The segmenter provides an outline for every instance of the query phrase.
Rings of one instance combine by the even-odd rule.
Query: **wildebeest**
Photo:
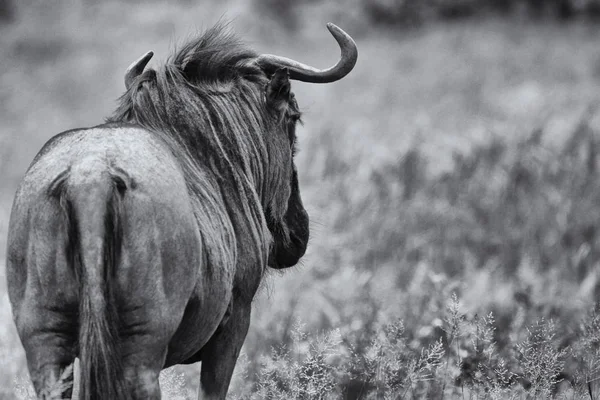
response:
[[[17,192],[10,218],[7,259],[8,290],[15,322],[26,354],[30,373],[38,398],[52,398],[52,389],[77,356],[80,360],[80,399],[160,399],[159,372],[170,365],[202,361],[201,388],[205,398],[224,399],[249,324],[251,303],[267,267],[282,268],[294,266],[305,252],[309,235],[309,218],[302,204],[293,157],[300,111],[290,87],[289,79],[318,83],[336,82],[351,71],[357,59],[356,45],[346,33],[331,23],[328,28],[341,47],[341,61],[323,71],[279,56],[256,54],[238,41],[227,28],[218,25],[182,47],[161,68],[144,70],[152,55],[151,51],[130,66],[125,75],[126,89],[114,114],[102,125],[60,133],[47,142],[33,160]],[[59,396],[71,397],[70,388]]]

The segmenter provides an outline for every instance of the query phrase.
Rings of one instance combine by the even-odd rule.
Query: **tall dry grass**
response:
[[[362,21],[360,9],[313,1],[297,9],[295,32],[286,32],[277,18],[247,2],[106,2],[87,7],[86,1],[22,1],[13,25],[0,27],[0,265],[4,259],[4,247],[11,197],[30,160],[45,141],[62,130],[101,123],[123,90],[122,71],[135,57],[152,48],[157,53],[155,63],[165,59],[174,43],[215,22],[228,9],[226,17],[237,17],[233,27],[260,51],[282,54],[323,67],[334,61],[337,51],[323,26],[331,18],[357,37],[361,58],[353,74],[331,86],[293,84],[306,123],[299,131],[299,169],[303,196],[312,219],[310,250],[300,267],[269,277],[254,307],[252,325],[232,388],[232,398],[441,398],[538,398],[546,396],[598,399],[599,321],[593,305],[598,301],[598,124],[595,105],[600,87],[598,29],[597,25],[471,19],[467,24],[439,23],[411,31],[385,31]],[[22,349],[12,324],[4,280],[4,268],[0,268],[0,399],[31,397]],[[161,376],[165,399],[196,398],[198,366],[172,368]]]
[[[600,394],[600,304],[593,306],[600,296],[596,208],[600,192],[597,131],[591,126],[591,114],[586,114],[561,146],[545,145],[543,128],[516,142],[497,139],[463,156],[456,155],[454,165],[447,173],[433,177],[427,174],[427,161],[415,147],[396,162],[378,167],[360,196],[351,196],[356,190],[351,179],[332,190],[347,201],[332,224],[345,235],[338,249],[329,249],[327,270],[315,271],[309,291],[319,291],[309,302],[312,315],[300,313],[322,332],[310,338],[298,325],[282,324],[275,318],[266,330],[272,334],[285,329],[271,353],[264,351],[251,356],[240,398],[551,398],[597,398]],[[335,166],[335,153],[320,140],[306,151],[326,151]]]

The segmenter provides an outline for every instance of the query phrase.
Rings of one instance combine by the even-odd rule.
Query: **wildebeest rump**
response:
[[[39,398],[53,398],[53,388],[67,367],[79,356],[81,368],[80,398],[85,399],[160,399],[159,370],[175,364],[202,361],[201,397],[224,399],[232,372],[249,325],[251,302],[267,266],[279,268],[294,266],[305,252],[308,240],[308,216],[302,205],[294,161],[295,127],[301,115],[288,79],[322,83],[338,80],[351,71],[358,57],[354,41],[332,23],[327,26],[342,48],[342,59],[333,67],[322,71],[278,56],[255,54],[219,25],[175,53],[161,68],[144,70],[153,53],[149,52],[130,66],[125,77],[127,90],[114,114],[101,126],[64,132],[48,141],[32,162],[16,194],[9,227],[7,270],[9,295],[17,328],[27,355],[28,368]],[[71,396],[71,390],[67,390],[61,396]]]

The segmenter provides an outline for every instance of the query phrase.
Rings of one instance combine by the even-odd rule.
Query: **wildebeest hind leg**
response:
[[[124,351],[131,354],[125,358],[123,367],[124,375],[130,396],[131,400],[159,400],[161,396],[159,384],[159,374],[165,358],[166,352],[166,344],[163,351],[159,350],[155,343],[142,337],[132,339],[130,337],[122,346]]]
[[[199,397],[200,400],[220,400],[225,399],[229,385],[239,354],[247,333],[250,321],[251,304],[240,304],[234,301],[234,304],[227,322],[221,326],[204,347],[201,352],[202,363],[201,372],[201,381]]]
[[[27,361],[31,379],[38,397],[45,400],[71,398],[73,378],[73,369],[68,367],[73,364],[75,357],[73,345],[75,341],[70,326],[61,319],[61,314],[40,307],[30,306],[27,313],[20,318],[17,326],[19,330],[26,353]],[[29,300],[25,305],[30,305]]]
[[[45,400],[66,399],[70,399],[72,395],[73,375],[73,369],[68,367],[73,364],[72,354],[61,346],[57,346],[51,342],[49,337],[37,346],[31,342],[35,341],[35,335],[30,342],[26,340],[27,356],[31,378],[38,397]]]
[[[37,375],[36,384],[34,384],[39,399],[46,400],[54,400],[71,399],[73,390],[73,374],[72,369],[66,370],[67,367],[55,364],[45,366]]]
[[[58,376],[58,379],[53,379],[51,383],[44,392],[46,399],[53,399],[51,400],[60,399],[62,400],[67,399],[71,399],[73,394],[74,376],[74,363],[72,363],[65,367],[61,365],[56,367],[54,371],[59,371],[60,375],[54,373],[54,377]]]
[[[38,371],[37,375],[34,381],[34,387],[36,390],[39,399],[46,400],[54,400],[71,399],[73,387],[73,374],[72,370],[66,371],[66,367],[54,364],[45,366],[42,370]]]

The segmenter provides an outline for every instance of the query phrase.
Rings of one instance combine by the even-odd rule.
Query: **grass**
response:
[[[231,1],[218,5],[108,2],[86,9],[81,2],[22,2],[19,20],[0,32],[0,99],[0,264],[4,262],[4,247],[11,197],[27,165],[44,142],[61,130],[97,124],[111,112],[122,89],[123,68],[148,49],[156,50],[156,62],[165,59],[173,43],[203,26],[210,26],[227,10],[235,26],[257,50],[285,55],[320,66],[331,64],[338,54],[323,25],[329,18],[357,37],[361,59],[354,72],[336,85],[293,84],[306,124],[300,131],[298,163],[304,200],[312,220],[310,249],[302,265],[281,275],[273,272],[255,303],[251,329],[231,389],[231,398],[474,398],[600,398],[600,317],[594,305],[600,298],[598,183],[598,119],[596,108],[600,86],[600,50],[597,45],[598,27],[587,23],[565,24],[488,19],[457,23],[436,23],[418,30],[386,32],[358,22],[356,9],[325,6],[322,13],[315,13],[317,2],[300,9],[295,33],[283,31],[273,16],[259,14],[247,2]],[[23,352],[13,326],[5,288],[4,269],[0,266],[0,398],[31,398]],[[198,385],[198,366],[170,368],[160,378],[165,399],[195,399]]]
[[[590,342],[582,330],[571,348],[561,343],[555,323],[542,318],[526,328],[524,332],[513,332],[516,336],[524,335],[508,349],[499,348],[496,336],[499,327],[492,313],[482,317],[464,314],[459,311],[460,304],[455,294],[449,303],[444,320],[438,325],[440,336],[428,344],[409,340],[410,336],[401,319],[361,333],[361,337],[343,336],[338,329],[317,337],[309,337],[300,324],[294,324],[289,345],[281,345],[268,354],[261,356],[258,363],[249,363],[247,358],[241,361],[245,380],[230,397],[236,399],[367,399],[446,398],[499,399],[548,398],[595,399],[600,393],[600,378],[598,340]],[[585,372],[580,370],[571,375],[566,370],[567,363],[580,362],[585,358],[594,359],[595,366]],[[600,319],[599,311],[594,311],[588,318],[582,320],[582,324],[597,324]],[[254,376],[247,371],[253,365],[259,365]]]
[[[329,346],[326,351],[337,359],[332,365],[325,360],[319,370],[328,371],[336,389],[315,391],[325,397],[295,394],[302,387],[303,359],[319,359],[309,349],[298,356],[291,350],[283,356],[276,352],[249,376],[255,386],[243,393],[259,393],[257,398],[415,398],[540,398],[557,397],[594,399],[600,396],[600,345],[598,334],[600,315],[594,304],[600,294],[597,264],[599,246],[595,208],[599,194],[596,132],[590,127],[587,113],[562,145],[554,147],[544,143],[544,131],[537,130],[524,139],[508,142],[498,139],[473,149],[468,156],[456,156],[452,169],[434,178],[426,173],[428,163],[417,147],[410,150],[397,162],[377,168],[360,196],[350,197],[356,189],[350,181],[335,188],[338,197],[348,199],[332,224],[345,237],[337,249],[330,249],[327,266],[306,279],[303,298],[292,304],[309,303],[306,310],[281,311],[307,318],[318,329],[334,332],[341,338],[333,351]],[[284,325],[282,336],[272,342],[287,349],[315,347],[305,336],[285,335],[290,326]],[[264,329],[272,334],[282,325],[274,321]],[[249,363],[256,367],[264,357],[264,352]],[[263,390],[265,380],[273,385],[266,394]]]

